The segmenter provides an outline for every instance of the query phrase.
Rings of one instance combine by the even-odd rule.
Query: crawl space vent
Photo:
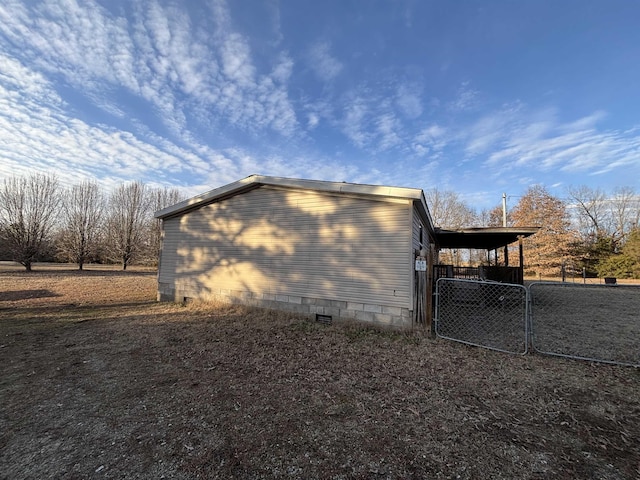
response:
[[[328,325],[330,325],[332,322],[332,316],[328,315],[316,314],[316,321],[323,324]]]

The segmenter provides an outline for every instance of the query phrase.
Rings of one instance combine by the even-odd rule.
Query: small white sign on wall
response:
[[[417,258],[415,262],[415,270],[418,271],[426,271],[427,269],[427,263],[426,259]]]

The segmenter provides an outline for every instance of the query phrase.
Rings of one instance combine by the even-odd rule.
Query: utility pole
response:
[[[506,193],[503,193],[502,197],[503,217],[503,227],[507,227],[507,197]],[[504,257],[505,267],[507,267],[509,263],[508,254],[508,245],[505,245],[504,250]]]
[[[503,227],[507,227],[507,197],[506,193],[502,193],[502,203],[503,223]]]

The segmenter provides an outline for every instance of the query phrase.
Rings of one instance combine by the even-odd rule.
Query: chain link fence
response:
[[[587,285],[551,282],[535,282],[527,288],[520,285],[446,278],[440,278],[436,284],[435,330],[438,337],[510,353],[527,354],[529,344],[539,353],[593,361],[640,367],[640,286],[614,285]]]
[[[542,353],[580,359],[625,365],[640,366],[640,287],[620,285],[584,285],[578,284],[537,282],[529,286],[532,343],[535,350]]]
[[[527,291],[523,286],[518,285],[446,278],[441,278],[436,283],[436,301],[435,324],[436,334],[441,337],[471,345],[479,346],[509,353],[526,354],[528,345],[527,312]]]

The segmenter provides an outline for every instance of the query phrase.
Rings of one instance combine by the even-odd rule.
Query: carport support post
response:
[[[524,267],[524,263],[523,244],[523,237],[521,236],[518,237],[519,247],[519,259],[520,267],[522,268]]]
[[[434,288],[434,274],[435,252],[435,245],[429,244],[427,256],[426,288],[426,315],[425,322],[428,335],[432,336],[435,331],[433,323],[433,310],[434,306],[433,302]]]
[[[523,236],[518,236],[519,252],[519,259],[520,277],[520,281],[523,285],[524,283],[524,264],[523,243]]]
[[[502,198],[502,212],[503,216],[502,221],[503,225],[502,225],[505,229],[507,226],[507,197],[506,193],[503,193]],[[504,267],[508,267],[509,263],[508,256],[508,245],[504,245]]]

